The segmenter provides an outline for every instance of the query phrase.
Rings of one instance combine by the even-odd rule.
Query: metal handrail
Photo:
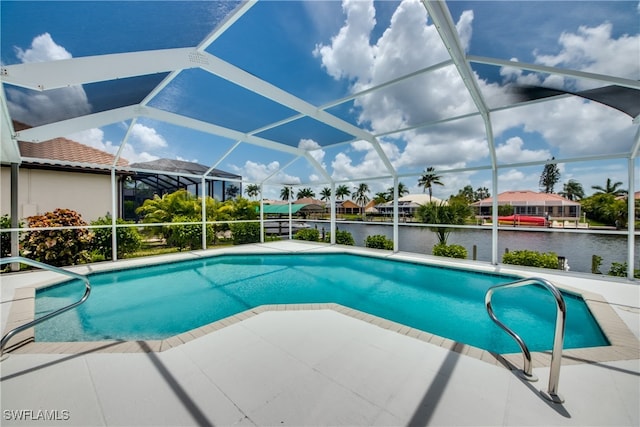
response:
[[[80,305],[87,300],[91,291],[91,286],[88,278],[84,275],[72,272],[53,266],[27,258],[21,257],[8,257],[0,259],[0,265],[11,263],[20,263],[25,264],[71,277],[75,279],[82,280],[85,284],[85,293],[81,299],[67,306],[61,308],[48,314],[21,325],[11,330],[4,335],[0,341],[0,356],[2,356],[5,347],[9,340],[16,334],[54,317]]]
[[[536,284],[541,285],[553,294],[556,304],[556,320],[549,378],[548,390],[546,393],[541,391],[544,397],[555,403],[561,403],[565,400],[557,393],[558,386],[564,335],[566,315],[566,305],[561,293],[555,285],[545,279],[539,278],[528,278],[517,281],[498,285],[489,288],[485,296],[485,305],[488,313],[492,320],[497,324],[515,340],[522,350],[524,362],[523,373],[525,378],[534,381],[537,379],[532,373],[531,358],[531,354],[523,339],[498,319],[495,314],[491,304],[491,299],[493,294],[496,290],[519,287]]]

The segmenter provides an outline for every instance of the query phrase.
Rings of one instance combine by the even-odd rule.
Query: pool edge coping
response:
[[[99,353],[138,353],[163,352],[266,312],[324,310],[330,310],[367,323],[494,365],[501,366],[511,370],[522,368],[523,358],[521,353],[500,354],[449,339],[335,303],[310,303],[308,304],[276,304],[262,305],[161,340],[109,341],[66,342],[35,342],[35,332],[33,327],[13,336],[5,350],[5,354],[76,354]],[[583,298],[611,344],[607,346],[564,349],[562,355],[562,365],[597,363],[637,359],[640,353],[640,343],[608,302],[597,293],[581,292]],[[35,287],[17,288],[6,329],[33,319],[35,311]],[[549,367],[551,362],[551,351],[546,352],[531,352],[533,368]],[[576,292],[571,289],[566,289],[570,292]]]

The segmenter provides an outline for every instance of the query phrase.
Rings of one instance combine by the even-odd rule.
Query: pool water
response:
[[[93,289],[90,298],[76,309],[36,326],[36,341],[78,341],[163,339],[264,304],[336,303],[460,342],[500,353],[520,351],[509,336],[490,320],[484,305],[485,292],[493,285],[515,281],[517,277],[430,266],[347,254],[279,255],[230,255],[89,275]],[[551,350],[555,318],[555,304],[551,295],[541,287],[530,286],[494,293],[493,305],[498,317],[520,334],[532,351]],[[582,299],[565,293],[568,310],[564,348],[573,348],[608,345],[605,337]],[[36,298],[36,318],[80,298],[84,287],[80,281],[72,281],[38,291]]]

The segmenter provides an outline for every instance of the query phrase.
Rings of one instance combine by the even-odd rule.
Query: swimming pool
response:
[[[335,303],[391,320],[418,329],[494,352],[506,353],[519,351],[515,343],[489,319],[484,306],[484,295],[489,287],[518,279],[517,277],[424,265],[349,254],[279,254],[275,255],[226,255],[91,275],[92,295],[83,305],[36,327],[36,341],[81,341],[163,339],[261,305],[270,304]],[[492,300],[497,315],[523,337],[532,351],[549,350],[552,346],[555,306],[551,295],[535,285],[497,293]],[[564,293],[567,305],[565,349],[609,345],[597,323],[580,297]],[[37,291],[36,302],[36,317],[76,300],[83,287],[78,281],[66,283]]]

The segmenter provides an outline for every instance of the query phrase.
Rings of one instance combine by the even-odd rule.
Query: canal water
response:
[[[593,232],[570,232],[541,230],[523,231],[500,230],[498,236],[498,254],[500,261],[505,251],[521,250],[525,249],[542,252],[554,252],[559,256],[565,257],[571,271],[591,273],[592,256],[597,255],[603,258],[599,269],[604,275],[608,272],[613,262],[623,263],[627,261],[627,235],[617,234],[600,234]],[[491,262],[491,228],[486,229],[459,229],[451,232],[448,238],[448,244],[457,244],[467,248],[468,258],[472,257],[473,245],[477,248],[477,260]],[[436,234],[427,227],[407,224],[399,224],[399,250],[430,255],[433,247],[437,242]],[[337,222],[338,230],[348,231],[353,235],[356,246],[364,246],[366,237],[370,235],[382,234],[391,240],[393,231],[391,224],[345,223]],[[635,237],[635,268],[639,269],[640,243],[640,236]],[[320,222],[306,221],[311,226],[328,231],[330,226],[328,222]]]

